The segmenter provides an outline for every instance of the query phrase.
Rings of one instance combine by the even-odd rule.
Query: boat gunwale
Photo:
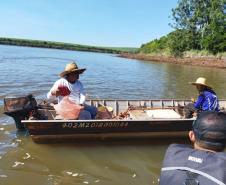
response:
[[[73,122],[77,123],[84,122],[126,122],[138,122],[136,121],[143,122],[149,122],[168,121],[193,121],[196,119],[194,118],[167,118],[157,119],[153,119],[149,118],[151,119],[143,119],[145,120],[139,119],[132,119],[134,120],[126,119],[104,119],[84,120],[21,120],[22,123],[32,123],[34,122],[39,123],[46,122],[44,123],[50,122],[48,123],[57,122],[61,123],[64,122]],[[172,109],[176,107],[174,103],[181,102],[185,105],[185,101],[187,103],[192,102],[191,99],[147,99],[143,100],[135,99],[94,99],[87,99],[86,102],[92,104],[97,103],[101,103],[101,101],[104,105],[107,101],[118,103],[116,102],[153,102],[158,101],[163,103],[164,101],[169,102],[173,102],[173,105],[167,108],[172,108]],[[151,107],[149,108],[164,109],[168,107],[166,106],[165,108],[163,104],[161,104],[162,106]],[[222,102],[226,102],[226,99],[219,99],[219,103]],[[142,105],[141,108],[143,108]],[[144,109],[146,108],[145,106]]]
[[[121,119],[123,120],[111,119],[106,119],[100,120],[102,119],[94,120],[23,120],[20,122],[25,123],[31,123],[35,122],[39,123],[46,122],[52,123],[53,122],[60,122],[58,123],[67,122],[79,122],[77,123],[82,122],[151,122],[168,121],[193,121],[196,119],[194,118],[186,118],[182,119],[184,118],[178,119],[172,119],[166,118],[168,119],[158,119],[142,120],[139,119],[135,120],[128,120],[124,119],[126,120]]]

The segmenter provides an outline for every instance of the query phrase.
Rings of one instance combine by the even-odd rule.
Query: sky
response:
[[[171,17],[172,8],[175,8],[177,4],[177,0],[2,0],[0,3],[0,37],[6,37],[28,39],[55,41],[96,46],[121,47],[139,47],[143,44],[155,39],[158,39],[174,30],[168,24],[173,21]]]

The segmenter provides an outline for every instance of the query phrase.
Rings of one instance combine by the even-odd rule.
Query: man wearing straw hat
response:
[[[213,90],[211,86],[207,84],[207,82],[206,78],[200,77],[194,82],[191,82],[189,83],[195,86],[199,92],[199,95],[197,99],[194,103],[189,104],[186,106],[185,107],[185,117],[188,118],[192,117],[192,114],[195,112],[199,112],[211,110],[214,111],[219,111],[219,105],[218,98],[216,94]]]
[[[53,86],[50,90],[47,95],[47,98],[50,99],[56,98],[58,99],[58,103],[66,96],[68,96],[68,99],[76,104],[83,106],[83,110],[88,111],[90,114],[92,119],[94,119],[96,115],[97,110],[94,106],[90,106],[85,104],[85,98],[86,100],[84,89],[82,84],[79,80],[79,75],[83,73],[86,69],[84,68],[79,69],[76,63],[74,62],[66,65],[65,70],[59,74],[61,78],[55,82]]]

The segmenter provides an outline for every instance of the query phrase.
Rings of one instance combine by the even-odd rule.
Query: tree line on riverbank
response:
[[[173,24],[170,25],[176,30],[167,35],[144,44],[143,43],[138,52],[145,54],[151,54],[162,53],[168,55],[178,56],[182,56],[187,51],[191,51],[202,52],[207,55],[211,54],[215,55],[221,53],[225,56],[226,48],[226,0],[179,0],[176,8],[172,9],[172,14]]]
[[[149,60],[157,60],[162,61],[164,55],[164,61],[169,60],[165,57],[180,57],[184,56],[188,57],[193,56],[197,57],[202,56],[209,57],[226,58],[226,0],[179,0],[176,8],[172,9],[172,18],[173,22],[171,25],[175,30],[163,37],[156,39],[144,44],[142,44],[140,48],[106,47],[100,47],[58,42],[35,40],[8,38],[0,38],[0,44],[25,46],[34,47],[38,47],[60,49],[82,51],[86,51],[121,54],[125,57],[142,59],[148,56],[155,56],[148,59]],[[161,57],[157,59],[156,57]]]
[[[35,47],[46,48],[63,49],[67,50],[84,51],[98,52],[107,53],[113,53],[118,54],[122,52],[132,52],[136,50],[136,48],[110,47],[100,47],[84,45],[75,44],[59,42],[48,41],[36,40],[23,39],[11,38],[0,38],[0,44],[5,45],[11,45],[24,46]]]

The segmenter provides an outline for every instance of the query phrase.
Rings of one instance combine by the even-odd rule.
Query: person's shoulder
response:
[[[180,144],[173,144],[169,145],[169,146],[166,152],[168,155],[173,155],[177,153],[182,152],[189,150],[192,150],[192,147],[190,145]]]
[[[191,145],[181,144],[173,144],[169,145],[168,149],[167,147],[166,155],[171,156],[175,155],[181,153],[179,154],[185,153],[189,153],[193,151],[194,150],[192,146]]]
[[[55,83],[55,84],[60,85],[66,85],[67,86],[68,85],[68,81],[64,78],[62,78],[58,79]]]
[[[57,82],[64,82],[68,81],[64,78],[59,78],[59,79],[55,81]]]
[[[216,152],[215,154],[217,157],[222,159],[226,161],[226,153],[224,152]]]
[[[208,89],[202,92],[205,94],[212,94],[216,95],[215,91],[212,89]]]
[[[164,158],[163,165],[164,166],[169,166],[180,165],[182,162],[187,160],[188,156],[189,153],[193,152],[193,150],[190,145],[178,144],[171,144],[166,151]]]
[[[193,149],[191,147],[190,145],[180,144],[171,144],[167,149],[165,154],[165,158],[167,156],[174,156],[178,154],[179,153],[183,153],[189,150],[189,151]]]

